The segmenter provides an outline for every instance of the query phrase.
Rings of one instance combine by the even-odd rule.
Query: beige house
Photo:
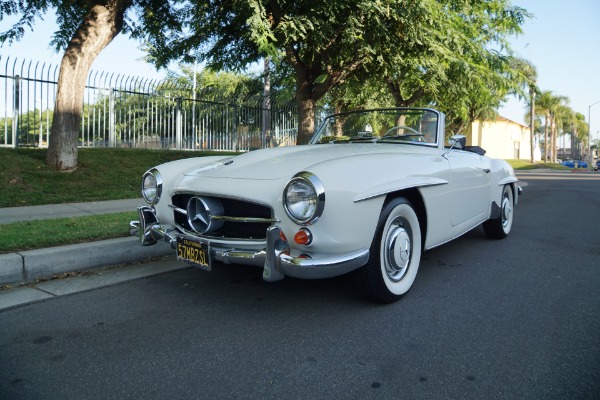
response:
[[[486,156],[502,159],[518,159],[531,160],[530,131],[529,127],[503,117],[498,116],[495,121],[473,121],[470,131],[466,132],[467,141],[467,145],[478,146],[486,150]]]

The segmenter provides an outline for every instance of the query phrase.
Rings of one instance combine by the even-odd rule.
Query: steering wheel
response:
[[[412,133],[409,134],[399,135],[397,136],[423,136],[425,135],[412,128],[407,126],[401,125],[400,125],[392,127],[385,132],[385,136],[387,136],[392,132],[398,130],[407,130]]]
[[[425,135],[410,127],[402,125],[398,125],[391,128],[386,131],[384,137],[407,137],[416,136],[418,137],[417,141],[423,141],[422,137],[425,136]],[[402,130],[400,129],[409,131],[409,133],[400,135],[390,135],[390,133],[397,130]]]

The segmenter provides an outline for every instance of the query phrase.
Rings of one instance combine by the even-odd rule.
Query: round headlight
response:
[[[162,191],[162,179],[160,173],[155,169],[151,169],[144,174],[142,182],[142,194],[146,202],[153,205],[157,203],[160,199]]]
[[[303,225],[308,225],[315,222],[321,215],[324,207],[325,195],[323,186],[320,180],[313,174],[306,172],[301,172],[291,179],[284,189],[283,198],[284,207],[289,217],[298,224]]]

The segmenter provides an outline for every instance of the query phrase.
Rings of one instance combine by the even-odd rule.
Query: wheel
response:
[[[483,223],[483,227],[484,231],[489,238],[496,239],[504,239],[510,232],[513,221],[513,209],[514,205],[512,188],[508,185],[505,185],[502,192],[501,205],[500,204],[501,209],[500,216],[497,218],[488,220]]]
[[[422,248],[421,243],[421,232],[417,216],[410,202],[403,198],[396,198],[385,205],[380,216],[375,235],[370,251],[370,259],[367,265],[357,271],[360,285],[366,295],[376,300],[386,303],[390,303],[398,300],[409,290],[413,283],[417,273],[420,261]]]

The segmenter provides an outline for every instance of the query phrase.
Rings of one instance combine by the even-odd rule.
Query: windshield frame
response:
[[[399,107],[395,108],[378,108],[352,111],[328,115],[323,120],[315,131],[309,143],[311,145],[330,143],[395,143],[424,146],[435,148],[440,148],[444,146],[445,115],[437,110],[429,108],[405,107]],[[428,114],[435,118],[435,126],[431,132],[435,133],[435,141],[418,141],[422,139],[400,140],[396,140],[405,137],[417,137],[424,134],[388,135],[368,135],[369,131],[361,132],[366,135],[359,136],[359,135],[348,138],[340,138],[340,141],[334,139],[324,142],[320,141],[322,137],[329,137],[328,133],[330,128],[334,125],[331,121],[338,119],[345,120],[353,116],[365,116],[371,113],[383,115],[388,114],[411,116],[422,114],[421,118]],[[394,129],[393,127],[387,131]]]

